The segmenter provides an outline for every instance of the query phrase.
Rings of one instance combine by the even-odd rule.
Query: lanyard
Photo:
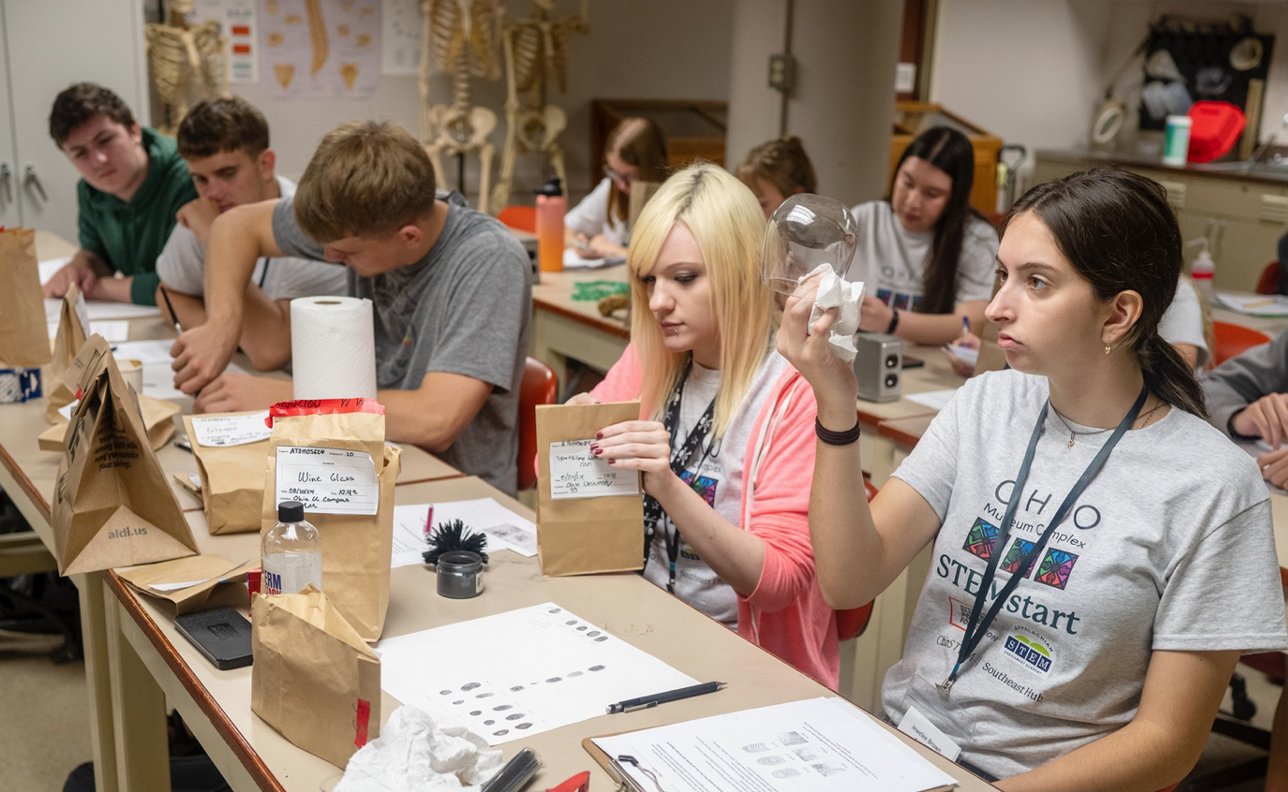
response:
[[[1093,459],[1065,498],[1035,545],[1020,559],[1015,571],[994,600],[986,615],[981,616],[1009,535],[1050,405],[1049,399],[1041,409],[1013,487],[1011,497],[1000,526],[999,533],[980,584],[953,670],[945,681],[937,687],[946,697],[961,671],[962,665],[973,653],[1007,599],[1026,575],[1029,566],[1043,550],[1057,525],[1062,521],[1068,510],[1097,474],[1122,436],[1136,419],[1148,395],[1147,383],[1131,408]]]
[[[677,449],[675,445],[683,389],[691,369],[687,367],[669,399],[664,419],[664,425],[668,432],[673,450],[670,460],[671,470],[680,477],[686,465],[704,444],[711,432],[714,416],[715,398],[710,403],[681,446]],[[664,513],[659,502],[646,494],[644,500],[645,524],[644,569],[649,561],[649,549],[658,525],[664,520],[670,524],[669,517]],[[671,522],[671,530],[663,529],[669,564],[668,593],[675,593],[676,568],[681,540],[679,528]],[[714,441],[705,443],[705,448],[694,469],[696,485],[698,471],[713,452]]]

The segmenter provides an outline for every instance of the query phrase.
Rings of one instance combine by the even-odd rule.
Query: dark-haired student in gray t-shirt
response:
[[[517,239],[497,219],[471,209],[459,193],[438,193],[436,197],[448,204],[447,218],[437,242],[420,261],[369,278],[348,270],[349,295],[373,300],[378,388],[419,389],[426,372],[439,371],[470,377],[493,386],[485,403],[454,443],[438,456],[465,473],[479,476],[510,495],[516,491],[517,425],[519,387],[528,348],[531,319],[531,299],[528,258]],[[291,199],[282,199],[273,211],[273,235],[283,251],[293,256],[323,260],[323,246],[305,234],[296,223]]]

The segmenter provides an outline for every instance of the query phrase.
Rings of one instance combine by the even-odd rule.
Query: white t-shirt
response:
[[[257,261],[250,281],[260,286],[271,300],[284,300],[307,296],[347,294],[347,279],[345,266],[298,258],[283,257],[279,258],[261,258]],[[180,224],[176,224],[156,263],[158,274],[163,284],[183,294],[195,297],[203,297],[206,249],[192,231]],[[276,176],[282,198],[294,196],[296,185],[287,178]]]
[[[1174,299],[1160,320],[1157,332],[1163,339],[1172,344],[1180,343],[1194,345],[1198,351],[1195,367],[1202,368],[1210,357],[1210,352],[1203,334],[1203,324],[1202,313],[1197,294],[1189,278],[1182,276],[1178,282],[1178,286]]]
[[[746,449],[752,441],[751,432],[758,415],[788,363],[780,354],[771,350],[761,364],[746,395],[721,440],[715,442],[710,454],[697,470],[686,470],[682,477],[691,484],[697,478],[696,489],[721,517],[735,525],[741,525],[741,503]],[[737,599],[732,587],[717,576],[681,535],[676,571],[676,596],[715,619],[732,628],[737,627]],[[679,421],[673,444],[673,452],[682,445],[715,396],[720,382],[720,371],[705,368],[695,363],[682,392]],[[669,562],[664,533],[673,529],[669,521],[663,520],[653,538],[644,577],[664,589],[669,579]]]
[[[929,260],[935,232],[910,233],[901,226],[888,201],[880,200],[857,205],[851,209],[859,229],[856,251],[846,274],[846,280],[864,282],[866,291],[886,304],[902,310],[914,310],[923,295],[922,279]],[[996,233],[990,225],[971,214],[967,220],[958,264],[955,302],[991,300],[999,241]]]
[[[590,238],[601,234],[615,244],[625,247],[629,244],[630,234],[625,222],[608,213],[608,200],[612,184],[611,178],[605,177],[587,196],[564,216],[565,227]]]
[[[1267,491],[1254,461],[1203,420],[1175,408],[1143,429],[1126,432],[1004,606],[950,692],[958,724],[966,730],[961,758],[1000,778],[1039,766],[1126,725],[1136,713],[1151,651],[1274,650],[1288,643]],[[1046,378],[1006,370],[970,378],[937,418],[895,475],[913,487],[942,518],[930,568],[915,610],[902,660],[887,672],[882,705],[896,723],[917,695],[939,696],[930,686],[944,681],[951,671],[990,553],[1004,552],[992,590],[1000,591],[1018,562],[1015,544],[1033,542],[1111,432],[1081,435],[1068,447],[1069,429],[1049,410],[1007,548],[994,548],[1000,523],[1035,422],[1048,393]]]

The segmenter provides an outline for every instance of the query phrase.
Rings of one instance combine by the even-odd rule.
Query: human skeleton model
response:
[[[224,53],[225,40],[218,22],[209,20],[197,26],[189,26],[185,17],[193,9],[193,0],[171,0],[169,24],[146,24],[145,29],[148,61],[154,85],[163,105],[165,122],[158,130],[171,137],[188,111],[190,94],[196,86],[203,99],[227,94],[228,66]]]
[[[498,124],[496,114],[488,108],[471,106],[470,74],[496,79],[501,75],[497,44],[503,9],[498,0],[421,0],[424,23],[420,76],[422,119],[422,137],[425,149],[433,163],[439,188],[447,189],[441,158],[443,154],[454,155],[477,152],[480,160],[479,208],[488,206],[491,167],[495,149],[488,137]],[[431,65],[435,70],[453,75],[453,101],[451,105],[429,105],[429,81]]]
[[[556,0],[535,0],[531,15],[506,25],[502,34],[506,62],[507,96],[505,107],[507,132],[502,154],[501,174],[492,197],[491,211],[498,214],[509,202],[516,159],[519,154],[546,154],[562,184],[567,185],[563,154],[557,139],[568,123],[563,108],[546,104],[548,86],[552,83],[561,94],[567,91],[568,40],[572,34],[589,34],[588,0],[581,0],[580,14],[560,20],[550,19]]]

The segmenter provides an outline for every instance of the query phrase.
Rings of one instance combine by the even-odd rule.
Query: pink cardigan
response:
[[[834,610],[826,604],[817,585],[808,522],[809,501],[815,457],[814,422],[818,410],[812,388],[794,368],[788,367],[780,376],[753,425],[751,437],[758,439],[745,450],[741,527],[756,534],[765,542],[765,561],[758,584],[749,597],[738,596],[738,633],[835,690],[838,683],[839,659]],[[603,402],[624,401],[639,398],[643,375],[634,346],[630,345],[602,382],[590,393]]]

